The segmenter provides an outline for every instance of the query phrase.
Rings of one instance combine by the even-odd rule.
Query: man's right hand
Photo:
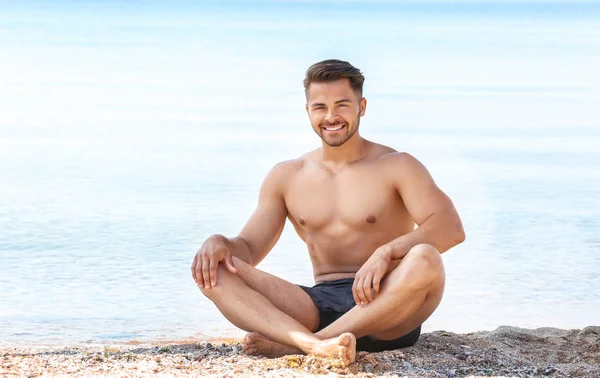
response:
[[[217,269],[219,262],[223,262],[229,271],[233,273],[237,272],[233,264],[232,256],[224,236],[220,235],[211,235],[204,243],[195,255],[191,269],[193,278],[199,286],[209,289],[217,285]]]

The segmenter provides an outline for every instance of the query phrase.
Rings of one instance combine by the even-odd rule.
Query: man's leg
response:
[[[308,294],[297,285],[255,268],[234,256],[233,258],[238,276],[250,287],[264,296],[277,308],[299,322],[311,332],[316,332],[320,321],[318,309]],[[301,354],[305,352],[292,346],[276,343],[257,332],[249,332],[244,339],[243,347],[247,354],[274,357],[292,354]]]
[[[357,337],[369,335],[381,340],[392,340],[407,334],[419,326],[432,314],[439,304],[443,294],[445,279],[442,259],[438,251],[430,245],[421,244],[413,247],[396,268],[383,280],[380,292],[370,304],[356,306],[343,316],[322,330],[315,334],[322,338],[328,338],[332,335],[348,332],[353,333]],[[271,349],[277,349],[276,343],[272,342]],[[293,354],[295,350],[280,349]],[[269,340],[263,337],[263,344],[267,344]]]
[[[237,257],[233,257],[233,261],[237,271],[236,275],[242,279],[249,287],[258,292],[268,299],[274,306],[299,322],[305,327],[313,332],[317,329],[320,321],[318,309],[308,294],[301,288],[297,285],[258,269],[248,264]]]
[[[352,332],[357,338],[369,335],[382,340],[393,340],[409,333],[423,323],[434,311],[441,301],[445,282],[445,277],[442,260],[440,254],[433,246],[421,244],[412,248],[399,264],[385,279],[382,283],[380,292],[373,301],[365,305],[357,305],[336,321],[316,334],[324,339],[337,332]]]
[[[315,336],[307,327],[316,328],[315,324],[318,320],[318,314],[315,307],[310,298],[302,289],[297,286],[258,270],[234,257],[234,265],[238,271],[237,275],[232,273],[219,264],[217,277],[217,286],[210,289],[200,288],[203,293],[212,301],[226,318],[236,326],[249,332],[257,332],[276,342],[297,348],[307,354],[311,353],[326,356],[338,357],[345,363],[353,362],[355,357],[355,336],[349,333],[341,333],[325,340]],[[299,317],[305,325],[286,313],[286,311]]]

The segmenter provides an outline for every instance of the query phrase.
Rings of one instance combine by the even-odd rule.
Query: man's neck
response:
[[[324,164],[341,167],[363,158],[366,153],[367,142],[356,132],[353,136],[342,145],[338,147],[333,147],[329,146],[324,142],[322,142],[321,157]]]

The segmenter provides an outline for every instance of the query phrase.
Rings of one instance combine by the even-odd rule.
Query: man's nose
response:
[[[337,118],[337,114],[335,110],[333,109],[332,109],[327,112],[325,120],[330,123],[334,123],[335,122]]]

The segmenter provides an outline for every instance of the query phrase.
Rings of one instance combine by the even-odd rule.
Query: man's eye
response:
[[[315,107],[314,110],[322,110],[325,108],[323,107]]]

